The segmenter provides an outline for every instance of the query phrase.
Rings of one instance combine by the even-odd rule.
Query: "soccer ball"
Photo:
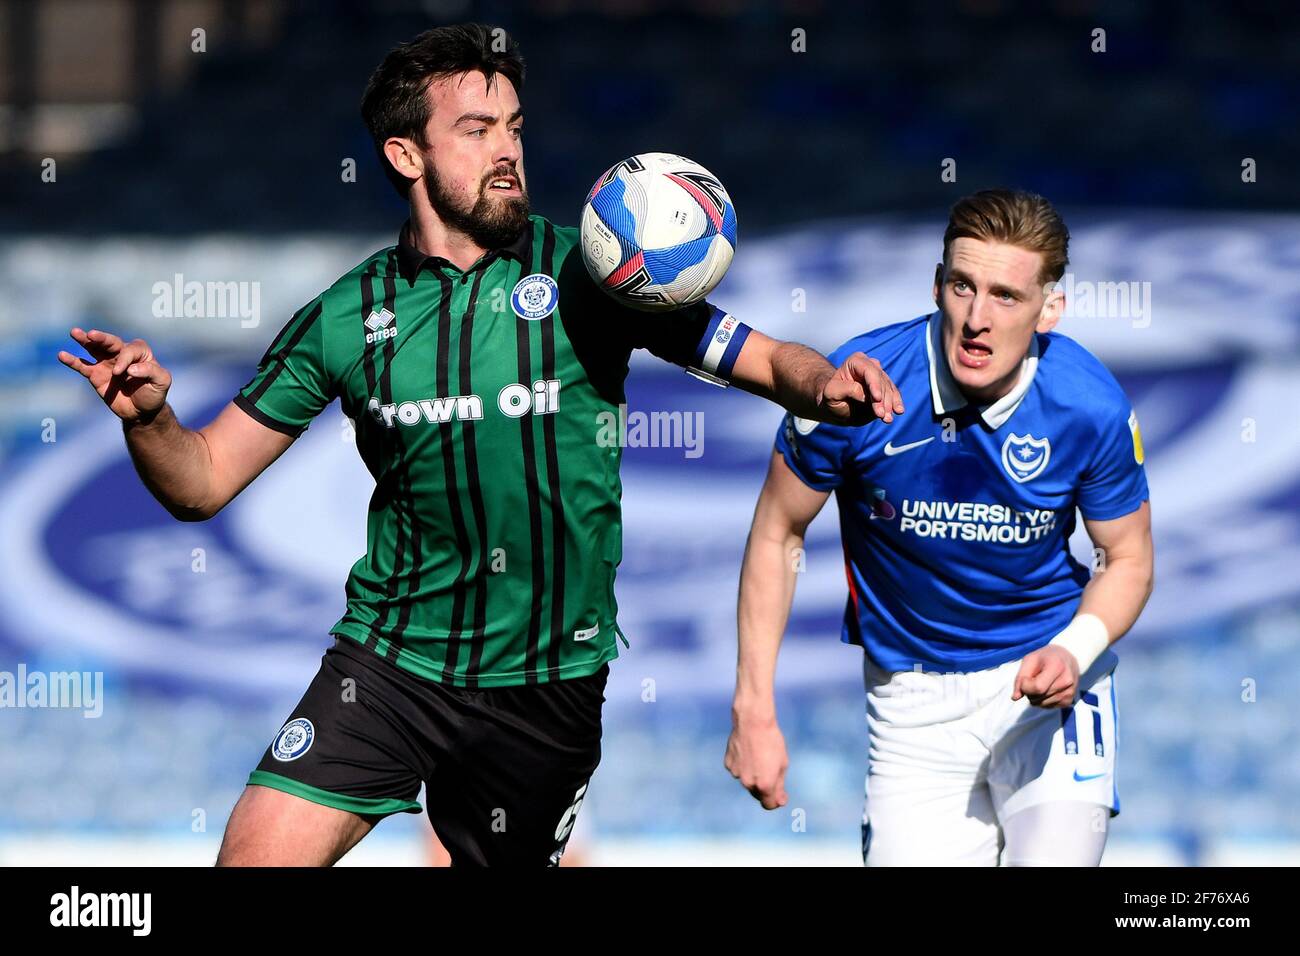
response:
[[[644,311],[670,311],[700,301],[718,285],[732,261],[736,243],[736,213],[729,196],[719,179],[698,163],[674,154],[655,152],[635,155],[613,166],[598,178],[588,195],[581,217],[581,248],[586,268],[599,287],[623,304]]]

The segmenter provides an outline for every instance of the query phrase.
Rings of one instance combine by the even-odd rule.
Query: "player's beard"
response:
[[[497,171],[480,182],[478,196],[472,207],[466,210],[464,200],[450,192],[437,173],[436,168],[430,162],[429,172],[424,178],[426,192],[431,206],[445,224],[465,234],[479,246],[485,249],[493,249],[508,245],[516,239],[523,228],[527,225],[530,209],[528,193],[518,173],[512,169],[507,172],[517,180],[522,194],[517,197],[494,197],[489,194],[487,183],[504,171]]]

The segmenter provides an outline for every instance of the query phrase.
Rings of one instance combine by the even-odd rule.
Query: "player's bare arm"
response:
[[[894,415],[904,413],[903,403],[895,385],[877,361],[861,353],[850,355],[837,370],[818,352],[797,343],[779,341],[752,329],[733,369],[732,382],[745,390],[776,402],[799,417],[832,423],[860,425],[876,419],[892,423]]]
[[[732,705],[732,727],[723,764],[768,811],[786,805],[788,798],[783,784],[789,758],[776,715],[774,684],[777,658],[796,587],[795,550],[802,548],[807,527],[823,507],[830,494],[809,488],[790,471],[780,453],[774,453],[756,509],[742,564],[738,612],[739,643],[736,686]]]
[[[1078,610],[1070,626],[1047,645],[1025,656],[1018,674],[1012,699],[1025,696],[1034,706],[1068,708],[1075,703],[1080,676],[1104,649],[1121,639],[1135,623],[1153,590],[1154,561],[1149,502],[1144,502],[1136,511],[1116,519],[1103,521],[1085,520],[1085,529],[1102,560],[1082,594]]]
[[[1152,592],[1154,583],[1154,552],[1151,529],[1150,502],[1144,502],[1137,510],[1128,515],[1108,521],[1085,520],[1086,531],[1102,559],[1091,581],[1084,589],[1078,614],[1091,613],[1099,617],[1106,626],[1112,643],[1122,638],[1136,622]]]
[[[73,329],[70,336],[90,354],[90,361],[61,350],[57,356],[63,364],[84,376],[112,412],[122,419],[127,445],[133,462],[145,486],[172,515],[181,520],[204,520],[216,514],[294,442],[294,438],[259,423],[231,403],[208,425],[196,431],[183,427],[165,399],[172,382],[171,374],[157,360],[148,344],[140,338],[127,343],[109,331]]]

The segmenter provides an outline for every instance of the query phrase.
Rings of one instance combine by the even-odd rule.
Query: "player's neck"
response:
[[[407,239],[421,254],[444,257],[464,272],[487,252],[465,233],[447,225],[429,205],[413,202],[411,206],[410,225]]]

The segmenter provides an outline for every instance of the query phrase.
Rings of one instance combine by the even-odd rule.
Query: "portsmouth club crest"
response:
[[[511,295],[512,310],[521,318],[532,321],[541,319],[551,314],[558,302],[558,288],[553,278],[543,273],[534,273],[523,278],[516,284]]]
[[[1003,466],[1012,479],[1019,483],[1024,483],[1040,475],[1048,465],[1051,453],[1050,442],[1045,438],[1041,439],[1035,438],[1031,435],[1019,436],[1013,433],[1009,435],[1002,446],[1001,455]]]

